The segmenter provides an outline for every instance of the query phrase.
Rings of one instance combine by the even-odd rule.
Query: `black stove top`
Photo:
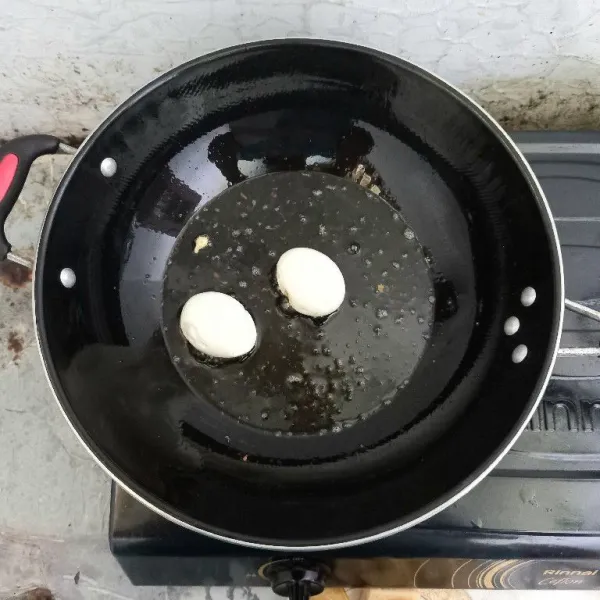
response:
[[[576,357],[559,357],[548,390],[528,428],[493,473],[458,502],[419,526],[377,542],[319,555],[332,564],[331,584],[386,587],[556,587],[581,589],[600,588],[600,492],[600,357],[584,355]],[[562,246],[567,297],[600,310],[600,133],[527,132],[513,135],[537,175],[551,205]],[[274,553],[255,550],[213,540],[171,524],[114,487],[110,523],[110,547],[134,583],[172,585],[269,585],[258,575],[258,570]],[[566,311],[562,339],[562,347],[600,347],[600,324]]]

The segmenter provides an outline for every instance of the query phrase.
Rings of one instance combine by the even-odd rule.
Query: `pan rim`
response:
[[[78,149],[58,184],[49,207],[44,217],[36,250],[33,275],[34,292],[32,298],[36,340],[46,378],[60,410],[76,437],[104,472],[132,497],[162,517],[182,527],[221,541],[261,550],[292,551],[316,551],[340,549],[376,541],[408,529],[439,513],[465,495],[487,476],[509,451],[532,417],[548,385],[558,352],[564,316],[564,272],[559,240],[552,213],[544,193],[532,169],[517,145],[493,117],[473,99],[449,82],[413,62],[367,46],[330,39],[308,38],[275,38],[245,43],[220,49],[178,65],[143,86],[115,108],[90,134]],[[43,271],[45,254],[52,223],[62,196],[85,151],[96,141],[106,127],[140,98],[168,81],[186,68],[248,50],[278,46],[282,44],[344,49],[358,51],[411,70],[451,94],[493,132],[513,159],[526,181],[538,205],[540,215],[545,223],[553,256],[556,302],[552,335],[554,342],[548,347],[544,370],[540,372],[536,388],[524,408],[524,413],[493,456],[461,483],[422,509],[417,516],[396,526],[392,524],[384,529],[347,536],[336,541],[321,543],[284,544],[234,537],[217,529],[206,529],[185,520],[185,516],[143,489],[134,482],[126,483],[127,475],[98,449],[74,416],[67,413],[68,400],[58,381],[58,377],[48,350],[42,307],[43,298],[41,279],[37,277],[37,270]]]

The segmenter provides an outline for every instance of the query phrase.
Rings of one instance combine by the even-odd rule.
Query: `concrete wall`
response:
[[[139,86],[175,64],[223,46],[263,38],[287,36],[313,36],[348,40],[372,46],[413,59],[474,94],[509,126],[539,126],[584,127],[600,122],[597,94],[600,89],[600,5],[597,0],[17,0],[0,0],[2,15],[0,26],[0,138],[37,130],[81,137],[110,110]]]

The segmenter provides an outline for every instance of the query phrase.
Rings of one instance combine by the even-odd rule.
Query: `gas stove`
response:
[[[566,311],[561,346],[569,349],[559,356],[549,387],[526,431],[492,474],[458,502],[419,526],[385,539],[353,548],[310,554],[332,567],[328,584],[349,587],[409,587],[519,589],[549,588],[600,589],[600,379],[600,323]],[[273,553],[225,543],[188,531],[163,519],[113,485],[109,538],[112,551],[135,585],[205,585],[268,586],[259,569],[273,558]],[[513,135],[536,173],[551,205],[562,247],[567,297],[600,310],[600,132],[526,132]]]

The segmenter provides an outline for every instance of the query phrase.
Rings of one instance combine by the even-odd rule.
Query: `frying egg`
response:
[[[344,278],[338,266],[328,256],[314,249],[298,247],[288,250],[279,258],[276,269],[276,281],[281,292],[287,299],[292,308],[301,314],[312,317],[325,317],[336,311],[343,302],[345,294],[345,283]]]
[[[180,318],[180,326],[182,334],[191,345],[200,352],[212,358],[231,359],[241,357],[248,353],[255,347],[257,340],[257,332],[255,324],[250,314],[239,301],[228,295],[218,292],[210,291],[197,294],[188,299],[183,307]]]

